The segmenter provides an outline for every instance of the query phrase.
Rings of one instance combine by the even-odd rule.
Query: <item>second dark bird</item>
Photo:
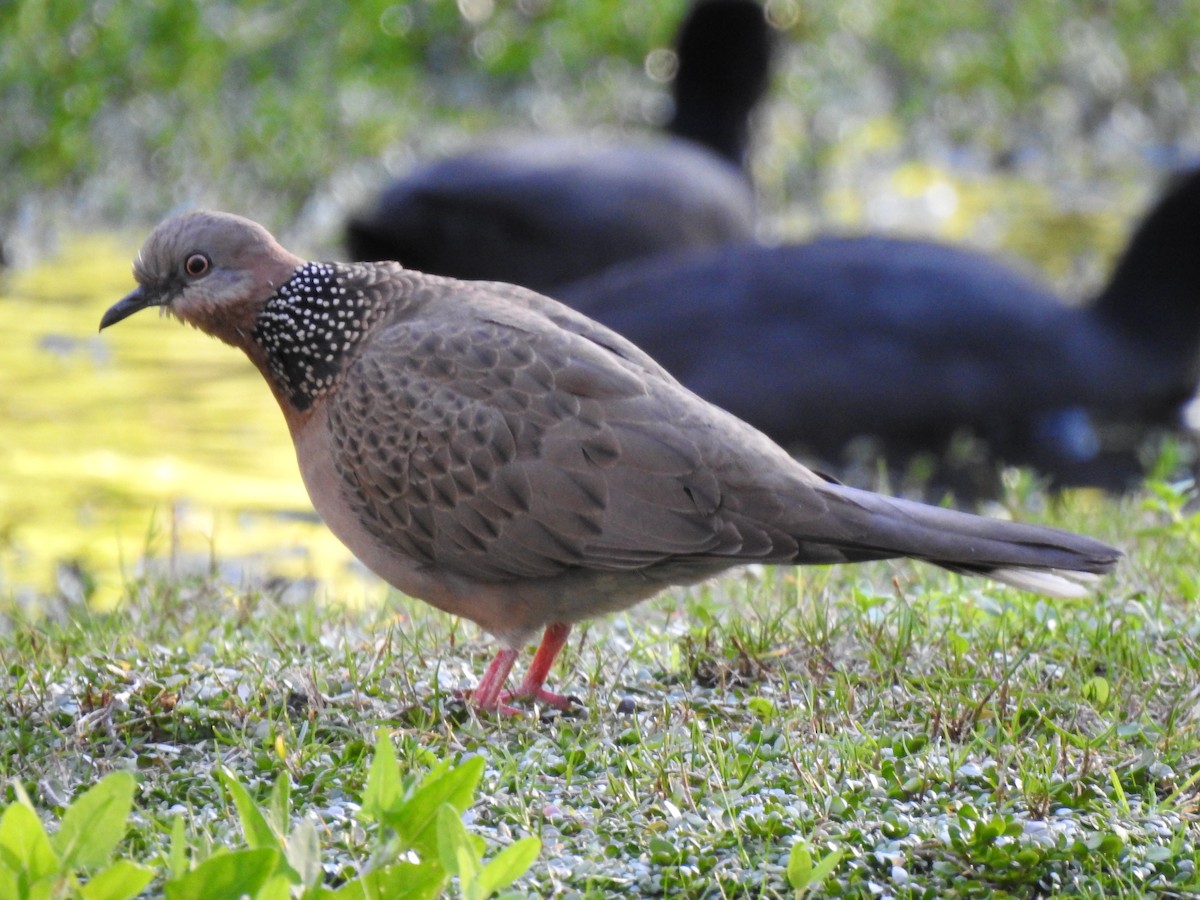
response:
[[[984,442],[993,459],[1035,467],[1061,485],[1086,484],[1120,490],[1140,476],[1136,439],[1154,428],[1176,428],[1200,375],[1200,257],[1193,246],[1200,215],[1199,169],[1181,176],[1138,226],[1105,287],[1088,305],[1070,306],[1042,284],[976,252],[923,241],[872,237],[824,238],[803,244],[770,247],[748,244],[630,263],[556,292],[560,299],[614,329],[655,357],[688,387],[764,431],[781,444],[836,464],[849,441],[870,435],[890,461],[921,452],[943,453],[954,434],[965,431]]]

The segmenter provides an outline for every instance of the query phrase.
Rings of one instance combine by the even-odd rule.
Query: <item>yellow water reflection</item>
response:
[[[240,353],[178,324],[143,312],[100,336],[96,331],[101,313],[133,287],[129,263],[143,235],[71,240],[60,255],[30,271],[8,274],[0,284],[0,316],[6,338],[0,373],[0,602],[54,590],[59,564],[70,563],[97,585],[93,600],[105,606],[121,595],[125,581],[140,571],[142,557],[182,567],[202,566],[217,556],[247,576],[314,577],[349,593],[367,590],[349,553],[315,520],[302,485],[282,417],[258,375]]]

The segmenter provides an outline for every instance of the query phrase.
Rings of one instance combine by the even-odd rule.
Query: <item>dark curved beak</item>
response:
[[[135,313],[147,307],[162,305],[164,301],[157,297],[150,296],[142,285],[134,290],[107,310],[102,317],[99,327],[100,331],[125,319]]]

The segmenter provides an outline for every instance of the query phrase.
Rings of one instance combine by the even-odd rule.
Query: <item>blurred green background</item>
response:
[[[132,286],[128,262],[148,227],[183,205],[220,207],[261,220],[302,256],[337,257],[340,221],[391,176],[496,130],[641,132],[663,121],[670,105],[660,63],[686,2],[427,0],[344,4],[21,0],[0,4],[0,236],[9,265],[0,284],[7,348],[0,366],[0,597],[30,602],[53,595],[112,599],[146,554],[169,565],[238,563],[230,576],[332,579],[357,570],[310,519],[284,430],[267,392],[238,354],[145,313],[102,339],[94,334],[100,313]],[[795,239],[825,228],[933,235],[1007,255],[1079,298],[1099,284],[1126,234],[1169,170],[1200,155],[1200,4],[1195,0],[963,0],[854,0],[814,3],[768,0],[782,50],[770,95],[759,112],[752,163],[768,239]]]
[[[8,174],[0,191],[0,221],[9,244],[42,238],[64,217],[85,224],[152,224],[174,205],[197,202],[236,207],[336,249],[335,226],[346,205],[361,201],[382,178],[488,129],[644,128],[666,118],[667,95],[648,60],[653,49],[668,47],[686,0],[631,4],[613,0],[414,0],[400,3],[116,2],[109,0],[0,3],[0,103],[7,126],[0,135],[0,163]],[[1086,213],[1132,200],[1112,197],[1111,179],[1133,181],[1145,192],[1154,169],[1200,148],[1200,7],[1195,0],[975,0],[944,4],[908,0],[770,1],[765,5],[785,44],[773,91],[762,112],[754,164],[766,211],[786,221],[786,235],[825,222],[934,228],[947,203],[924,215],[872,201],[898,167],[922,163],[968,183],[999,172],[1051,187],[1048,210]],[[1008,213],[968,209],[963,215],[1001,222]],[[1033,250],[1044,243],[1010,236],[1014,248]]]

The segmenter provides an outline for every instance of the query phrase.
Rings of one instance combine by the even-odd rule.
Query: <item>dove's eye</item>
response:
[[[205,254],[199,253],[194,253],[187,258],[184,268],[188,276],[194,278],[198,278],[206,274],[211,269],[211,261]]]

